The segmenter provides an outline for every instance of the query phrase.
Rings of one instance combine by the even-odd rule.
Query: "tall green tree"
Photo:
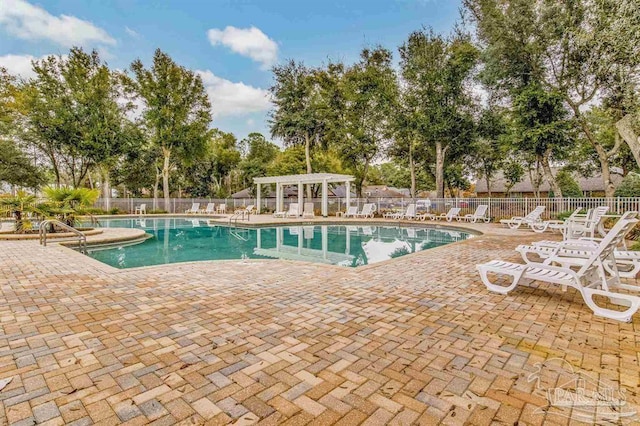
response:
[[[240,142],[241,147],[245,154],[239,166],[242,171],[244,187],[253,185],[253,178],[262,176],[266,176],[269,164],[273,162],[280,150],[278,146],[266,139],[262,134],[254,132],[250,134]]]
[[[619,150],[620,142],[607,150],[595,136],[585,114],[591,104],[604,97],[622,81],[632,84],[637,81],[640,71],[639,63],[640,51],[640,10],[635,0],[526,1],[520,0],[465,0],[464,4],[475,20],[479,38],[485,46],[487,69],[495,82],[505,88],[514,83],[525,86],[534,81],[540,84],[544,90],[556,94],[572,114],[573,123],[595,150],[599,163],[607,197],[613,195],[614,187],[611,179],[610,164]],[[624,90],[633,92],[633,87]]]
[[[7,73],[6,69],[0,67],[0,182],[5,182],[12,185],[35,188],[42,184],[45,176],[41,168],[36,166],[31,158],[27,157],[21,147],[16,143],[18,134],[16,128],[18,121],[17,99],[20,95],[16,79]]]
[[[469,156],[471,167],[477,176],[484,179],[487,186],[488,196],[492,197],[491,186],[492,180],[501,169],[507,154],[508,147],[505,142],[506,130],[508,126],[508,121],[504,115],[503,111],[493,103],[489,103],[481,112],[476,125],[475,138]]]
[[[377,47],[373,49],[363,49],[359,61],[347,69],[344,74],[341,88],[344,99],[344,109],[341,115],[341,120],[333,124],[336,138],[334,142],[337,150],[342,158],[344,166],[354,174],[357,195],[362,196],[362,188],[371,164],[383,152],[383,144],[389,137],[391,133],[391,110],[397,102],[398,90],[396,76],[392,66],[392,55],[390,51],[381,47]]]
[[[561,98],[557,94],[548,92],[538,86],[532,84],[520,92],[514,101],[515,119],[515,130],[513,138],[514,143],[523,151],[533,156],[541,167],[555,197],[562,198],[562,190],[556,178],[552,171],[551,164],[553,160],[565,160],[569,149],[573,146],[566,109],[563,107]]]
[[[36,76],[24,85],[22,97],[26,132],[24,136],[49,158],[56,178],[56,185],[61,185],[62,173],[66,174],[72,186],[81,187],[91,169],[97,167],[101,173],[104,195],[110,197],[109,171],[124,151],[128,140],[125,129],[128,124],[126,118],[127,105],[118,102],[122,92],[117,77],[100,58],[97,51],[85,52],[80,48],[72,48],[67,57],[50,56],[32,64]]]
[[[142,118],[150,134],[150,144],[160,152],[163,161],[161,171],[165,210],[170,206],[170,176],[174,165],[196,157],[204,152],[210,136],[209,125],[211,121],[211,106],[201,78],[194,72],[175,63],[169,55],[157,49],[154,54],[152,66],[147,70],[139,59],[135,61],[130,66],[134,78],[127,79],[127,85],[131,93],[141,99],[144,103]]]
[[[270,115],[271,136],[282,138],[286,146],[300,145],[304,147],[306,169],[306,173],[313,173],[311,154],[313,146],[319,144],[323,123],[320,109],[316,74],[316,70],[306,67],[303,63],[290,60],[286,64],[274,67],[273,71],[275,82],[270,88],[274,107]]]
[[[431,30],[414,31],[400,48],[402,78],[406,84],[406,106],[412,113],[409,118],[414,121],[419,144],[418,149],[431,152],[435,162],[435,174],[437,197],[444,197],[444,177],[447,155],[453,158],[458,157],[451,154],[468,144],[471,140],[473,132],[473,125],[471,113],[471,98],[467,86],[478,57],[478,52],[471,42],[469,36],[458,32],[448,38],[436,34]]]

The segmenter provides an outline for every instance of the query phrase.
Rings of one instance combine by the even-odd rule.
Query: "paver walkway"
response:
[[[515,236],[485,235],[360,270],[284,261],[202,262],[118,271],[56,245],[42,249],[36,242],[0,242],[0,379],[13,378],[0,392],[0,424],[253,424],[474,424],[568,424],[571,411],[550,407],[542,389],[562,385],[563,372],[549,366],[552,358],[561,358],[588,380],[624,393],[627,411],[638,406],[640,317],[628,325],[595,317],[575,291],[546,287],[520,289],[506,296],[488,293],[475,272],[475,264],[494,258],[517,259],[512,248],[539,235],[518,232]]]

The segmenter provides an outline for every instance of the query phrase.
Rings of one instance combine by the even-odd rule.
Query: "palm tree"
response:
[[[0,212],[9,212],[14,217],[16,224],[16,233],[24,233],[31,229],[31,224],[30,220],[24,220],[24,213],[32,213],[42,217],[43,213],[43,209],[41,205],[37,205],[37,197],[24,191],[17,191],[16,196],[6,196],[0,197]]]
[[[49,201],[48,206],[48,213],[53,216],[57,216],[61,221],[70,226],[73,226],[76,220],[76,216],[84,208],[92,206],[99,197],[101,192],[97,189],[60,187],[61,188],[46,187],[43,191],[46,197]]]

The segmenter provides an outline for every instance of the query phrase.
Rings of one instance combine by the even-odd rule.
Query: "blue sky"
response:
[[[459,17],[459,0],[327,0],[320,1],[260,0],[143,1],[139,0],[0,0],[0,64],[16,74],[29,77],[29,60],[51,54],[65,54],[72,45],[98,49],[112,68],[125,69],[136,57],[148,64],[155,49],[160,48],[168,53],[180,64],[200,72],[212,99],[214,115],[213,126],[235,134],[239,139],[254,131],[269,134],[267,119],[269,107],[266,91],[272,82],[270,67],[288,59],[300,60],[311,66],[321,65],[329,59],[349,63],[355,61],[362,47],[380,44],[397,53],[397,48],[412,31],[428,25],[440,32],[449,32]]]

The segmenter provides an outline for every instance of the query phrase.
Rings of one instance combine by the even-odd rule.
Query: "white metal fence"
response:
[[[428,210],[424,206],[430,204],[429,211],[436,213],[446,212],[450,207],[460,207],[463,214],[473,212],[478,205],[484,204],[489,205],[489,213],[492,218],[497,219],[525,215],[539,205],[546,206],[543,218],[550,219],[556,218],[560,213],[571,211],[578,207],[582,207],[586,209],[604,205],[608,206],[611,214],[621,214],[629,210],[640,211],[640,197],[632,198],[564,198],[560,199],[550,198],[455,198],[429,199],[429,204],[422,200],[418,203],[418,211],[424,211]],[[158,199],[156,203],[151,198],[111,198],[109,202],[110,209],[116,208],[121,212],[134,213],[135,207],[145,203],[147,212],[155,210],[161,210],[171,213],[183,213],[195,203],[200,203],[200,208],[204,209],[208,203],[225,204],[228,212],[250,205],[255,205],[257,200],[250,198],[243,199],[187,198],[171,198],[168,207],[164,205],[164,199]],[[364,203],[376,203],[378,213],[390,210],[402,210],[409,204],[417,201],[410,198],[351,198],[351,205],[357,205],[360,209]],[[329,214],[332,215],[339,211],[346,211],[345,198],[329,198]],[[275,207],[275,199],[270,198],[261,200],[261,211],[266,212],[273,211]],[[95,204],[95,208],[106,209],[107,203],[105,199],[100,199]],[[320,198],[312,199],[319,214],[321,202]],[[285,206],[290,202],[297,202],[295,198],[285,201]]]

